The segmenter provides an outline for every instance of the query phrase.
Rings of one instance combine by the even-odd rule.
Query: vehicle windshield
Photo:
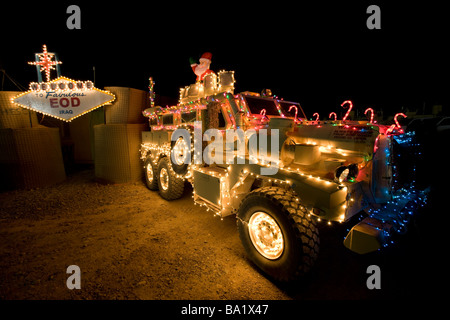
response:
[[[261,112],[264,108],[266,110],[265,114],[267,115],[280,116],[280,114],[278,110],[274,100],[270,99],[266,99],[257,97],[250,96],[246,96],[245,99],[249,108],[251,113],[254,114],[261,114]]]
[[[299,103],[284,101],[278,101],[281,107],[281,109],[284,115],[288,117],[295,117],[296,109],[297,109],[297,118],[305,118],[305,116],[301,107]],[[296,108],[291,108],[291,106],[295,106]],[[290,112],[289,110],[290,108]]]

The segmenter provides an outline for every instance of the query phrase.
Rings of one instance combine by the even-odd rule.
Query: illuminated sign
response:
[[[65,77],[60,77],[49,82],[42,82],[38,83],[34,82],[30,84],[30,90],[13,98],[13,102],[19,106],[50,116],[69,122],[74,119],[97,108],[110,103],[116,99],[113,93],[95,88],[91,81],[77,81],[69,79]]]

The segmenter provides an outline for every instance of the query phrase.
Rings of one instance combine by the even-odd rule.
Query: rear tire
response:
[[[158,167],[158,172],[157,176],[159,192],[162,198],[169,200],[173,200],[177,199],[181,197],[184,191],[184,179],[177,176],[175,172],[171,168],[169,161],[167,157],[164,157],[160,159]]]
[[[156,173],[157,171],[152,160],[150,156],[148,156],[145,161],[144,164],[144,177],[146,184],[149,189],[154,191],[158,190],[158,186],[157,175]]]
[[[291,281],[299,278],[311,270],[317,258],[319,250],[319,234],[314,221],[308,214],[306,209],[296,198],[292,193],[277,187],[264,187],[253,191],[246,196],[241,204],[237,217],[238,229],[241,241],[250,259],[263,271],[275,280],[282,281]]]

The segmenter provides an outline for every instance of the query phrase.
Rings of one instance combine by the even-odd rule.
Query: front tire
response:
[[[265,187],[255,190],[247,195],[240,206],[237,218],[238,229],[241,241],[250,259],[263,271],[275,280],[282,281],[291,281],[299,278],[311,270],[317,258],[319,250],[319,234],[314,222],[308,214],[306,209],[296,198],[293,194],[277,187]]]
[[[169,161],[167,157],[164,157],[160,159],[158,167],[158,172],[157,176],[159,192],[162,198],[169,200],[173,200],[177,199],[181,197],[184,191],[184,179],[176,176],[178,175],[171,169]]]

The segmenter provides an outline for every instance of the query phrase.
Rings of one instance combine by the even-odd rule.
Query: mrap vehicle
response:
[[[367,121],[347,121],[348,112],[342,120],[312,121],[307,119],[299,103],[279,99],[266,90],[260,94],[249,92],[234,94],[234,72],[222,71],[217,74],[207,75],[204,80],[181,89],[179,104],[169,107],[152,107],[142,112],[150,121],[151,131],[142,133],[141,157],[144,164],[146,184],[150,190],[159,190],[159,194],[166,200],[174,200],[182,196],[186,182],[192,184],[194,202],[222,217],[235,214],[240,238],[249,257],[258,267],[275,280],[286,281],[297,279],[311,270],[318,256],[320,240],[317,223],[350,223],[355,215],[364,212],[366,217],[354,225],[345,238],[344,245],[351,250],[361,254],[379,250],[389,242],[393,234],[404,232],[411,216],[426,199],[426,192],[417,190],[412,177],[413,165],[407,163],[404,168],[396,155],[414,155],[413,135],[404,133],[399,125],[382,125]],[[223,144],[223,158],[228,161],[209,161],[205,151],[212,142],[205,138],[209,129],[225,138],[228,132],[239,130],[250,132],[259,139],[264,132],[267,145],[278,149],[267,152],[251,152],[251,135],[244,135],[243,149],[236,140]],[[277,168],[269,174],[261,173],[268,168]],[[178,129],[184,129],[184,134],[177,134]],[[261,145],[261,138],[256,142]]]

